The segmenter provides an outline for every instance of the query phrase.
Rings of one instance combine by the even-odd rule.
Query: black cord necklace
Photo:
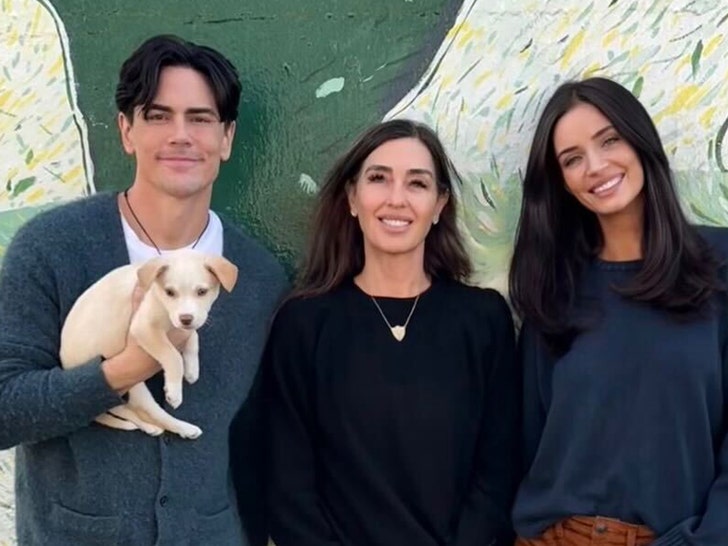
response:
[[[128,196],[128,188],[123,193],[126,204],[132,216],[139,227],[156,250],[158,255],[162,256],[162,252],[145,228],[139,219],[130,203]],[[210,219],[210,215],[208,211],[207,220],[203,229],[190,248],[194,249],[197,245],[209,226]]]

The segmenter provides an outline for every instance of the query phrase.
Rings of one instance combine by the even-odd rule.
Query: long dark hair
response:
[[[627,298],[651,304],[676,316],[688,316],[701,311],[714,291],[722,288],[718,276],[718,264],[705,242],[687,220],[679,204],[669,163],[656,128],[648,113],[635,96],[619,84],[606,78],[596,77],[562,84],[547,103],[535,131],[523,184],[523,198],[510,274],[510,293],[515,310],[543,334],[551,348],[558,352],[566,351],[582,327],[571,319],[580,275],[587,262],[596,256],[603,244],[602,233],[596,215],[581,205],[567,190],[554,150],[554,127],[561,117],[579,103],[592,104],[611,122],[615,129],[632,147],[640,159],[644,173],[644,200],[643,261],[640,269],[629,283],[614,289]]]
[[[438,223],[431,228],[425,239],[424,264],[425,272],[433,279],[445,279],[464,280],[470,275],[472,267],[457,226],[456,211],[457,205],[453,184],[459,177],[436,134],[424,124],[404,119],[397,119],[377,124],[364,132],[336,162],[327,175],[321,189],[314,212],[309,243],[294,295],[303,296],[319,295],[333,290],[345,280],[359,273],[364,265],[364,251],[363,236],[357,220],[350,215],[347,190],[356,182],[365,159],[375,150],[388,141],[404,138],[416,138],[429,150],[435,169],[436,184],[439,194],[449,194],[449,198],[440,215]]]

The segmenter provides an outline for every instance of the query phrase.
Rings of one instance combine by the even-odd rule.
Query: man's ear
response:
[[[236,127],[236,121],[231,121],[231,122],[224,124],[223,130],[224,132],[222,144],[221,149],[221,160],[226,161],[230,158],[231,154],[232,148]]]
[[[126,114],[119,112],[117,116],[117,124],[119,129],[121,141],[124,150],[128,155],[133,155],[135,151],[133,140],[131,137],[131,131],[133,127],[133,120],[127,117]]]

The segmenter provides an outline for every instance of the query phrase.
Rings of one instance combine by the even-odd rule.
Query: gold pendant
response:
[[[402,326],[398,325],[390,328],[392,334],[394,338],[398,341],[402,341],[404,338],[406,334],[406,328]]]

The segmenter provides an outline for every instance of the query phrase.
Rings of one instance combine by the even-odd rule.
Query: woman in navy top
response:
[[[519,546],[581,545],[724,546],[728,543],[727,345],[722,261],[728,242],[724,229],[691,227],[680,208],[666,154],[652,120],[640,102],[621,85],[601,77],[561,85],[545,107],[534,136],[523,187],[523,202],[510,278],[512,300],[524,323],[519,346],[524,368],[524,431],[526,472],[513,511]]]

